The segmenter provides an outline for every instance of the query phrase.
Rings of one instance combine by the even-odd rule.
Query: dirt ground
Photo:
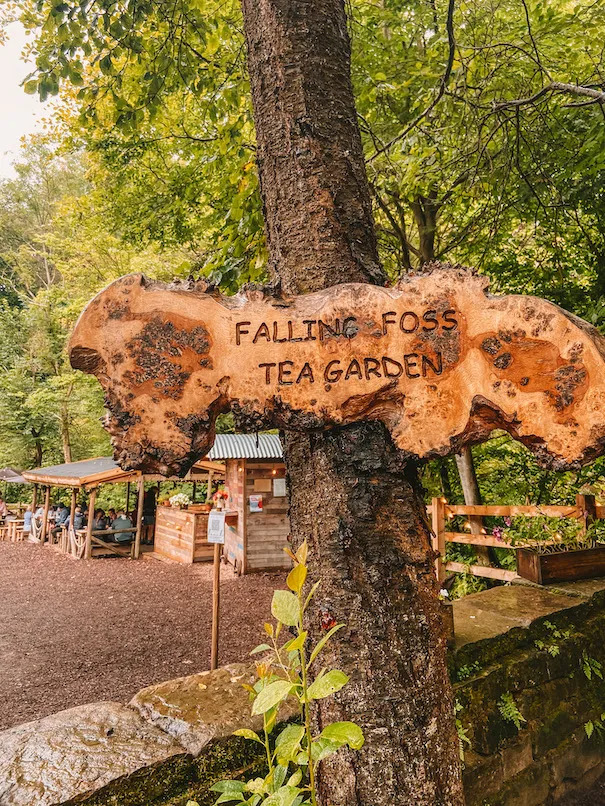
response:
[[[150,560],[135,562],[118,558],[75,561],[57,554],[54,550],[31,544],[1,543],[0,548],[0,730],[76,705],[107,699],[126,703],[141,687],[209,668],[212,581],[210,565],[181,566]],[[239,578],[227,566],[222,567],[219,664],[245,659],[249,651],[261,641],[260,629],[269,615],[273,588],[284,586],[284,575],[257,574]]]
[[[605,777],[603,775],[590,791],[586,791],[577,794],[571,795],[559,801],[555,806],[605,806]]]

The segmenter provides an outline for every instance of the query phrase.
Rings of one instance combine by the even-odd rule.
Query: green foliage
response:
[[[515,702],[513,696],[510,692],[506,692],[501,697],[498,703],[498,709],[502,717],[507,721],[512,723],[519,730],[526,721]]]
[[[235,802],[256,806],[315,806],[317,802],[315,783],[317,766],[323,759],[345,747],[358,751],[363,746],[364,738],[361,729],[353,722],[337,722],[326,725],[320,734],[314,736],[311,729],[311,710],[313,701],[333,695],[349,681],[342,671],[321,669],[310,684],[309,671],[333,634],[344,625],[336,625],[313,646],[304,627],[304,615],[317,589],[316,583],[305,598],[303,590],[307,576],[307,547],[305,542],[292,557],[296,565],[287,577],[288,591],[278,590],[274,592],[271,609],[275,622],[265,624],[265,632],[269,642],[256,647],[251,654],[270,653],[257,667],[258,678],[254,686],[248,687],[252,701],[252,715],[263,715],[263,736],[249,729],[238,730],[235,734],[264,746],[267,762],[267,776],[244,781],[223,780],[211,788],[220,795],[215,803]],[[297,700],[301,710],[303,724],[287,724],[273,740],[272,735],[278,719],[279,708],[287,700]],[[280,645],[284,628],[290,628],[294,635]]]
[[[538,650],[545,651],[553,657],[560,655],[560,646],[559,641],[565,640],[571,636],[571,630],[562,630],[557,627],[551,621],[545,621],[544,624],[549,633],[549,637],[547,640],[537,639],[534,644]]]
[[[603,681],[603,671],[602,664],[597,660],[588,655],[588,654],[584,649],[580,662],[581,667],[584,674],[590,682],[594,676]]]

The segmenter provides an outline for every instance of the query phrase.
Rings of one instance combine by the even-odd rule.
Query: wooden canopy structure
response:
[[[136,471],[124,471],[111,457],[99,457],[75,462],[23,471],[23,477],[25,481],[34,485],[32,512],[36,511],[39,487],[45,488],[44,505],[41,528],[33,537],[44,544],[48,530],[48,517],[50,506],[50,492],[53,487],[58,487],[71,489],[71,507],[69,524],[73,524],[78,492],[84,490],[89,493],[88,514],[88,521],[85,540],[82,544],[75,534],[68,534],[63,548],[68,553],[78,557],[88,558],[92,557],[93,544],[119,555],[126,556],[123,549],[108,543],[93,533],[93,524],[97,492],[100,484],[136,483],[138,492],[138,500],[134,542],[132,555],[135,559],[139,557],[142,530],[144,482],[183,481],[212,483],[213,475],[223,476],[225,472],[223,465],[208,459],[198,462],[190,471],[185,478],[168,478],[154,474],[146,474]]]

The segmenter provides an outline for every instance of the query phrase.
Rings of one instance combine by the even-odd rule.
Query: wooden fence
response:
[[[514,545],[491,534],[447,531],[446,526],[455,516],[464,516],[470,520],[488,516],[509,517],[523,516],[532,517],[560,517],[582,521],[583,532],[594,519],[605,519],[605,506],[597,505],[593,496],[577,494],[575,505],[562,506],[558,505],[458,505],[448,504],[444,498],[433,498],[427,510],[432,522],[433,538],[433,547],[439,555],[436,561],[436,570],[439,581],[443,582],[447,572],[467,573],[478,576],[505,581],[510,581],[517,577],[517,572],[490,566],[468,565],[460,562],[446,561],[446,546],[447,542],[470,545],[506,549],[513,549],[519,547],[518,543]]]

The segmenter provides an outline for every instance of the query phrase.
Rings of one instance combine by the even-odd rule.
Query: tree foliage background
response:
[[[108,453],[111,448],[99,422],[103,402],[96,382],[70,370],[64,349],[67,337],[85,303],[109,281],[137,270],[155,278],[204,274],[230,294],[247,281],[263,281],[266,258],[255,159],[255,145],[239,4],[234,0],[25,0],[4,4],[0,20],[20,19],[30,33],[36,70],[24,79],[24,92],[35,93],[52,108],[46,133],[25,144],[16,166],[16,178],[0,182],[0,463],[24,467]],[[538,294],[603,327],[605,318],[605,5],[587,0],[446,0],[349,0],[354,86],[372,190],[382,258],[392,279],[435,259],[472,265],[490,277],[492,291]],[[525,449],[500,434],[474,451],[480,486],[487,502],[568,501],[583,484],[600,485],[601,461],[578,473],[554,474],[540,470]],[[428,491],[462,500],[453,460],[428,464],[423,476]]]

